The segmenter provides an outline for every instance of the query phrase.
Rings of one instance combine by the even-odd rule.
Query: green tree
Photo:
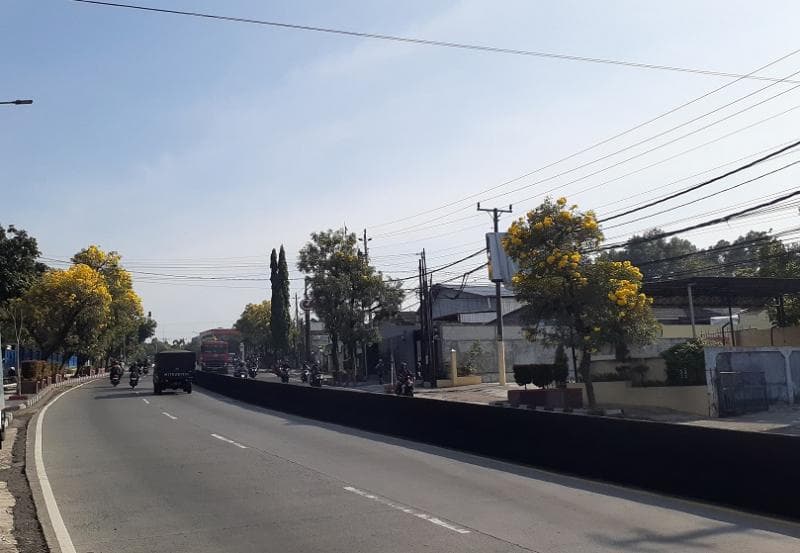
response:
[[[65,359],[75,354],[89,356],[98,354],[102,346],[102,337],[109,319],[112,299],[102,275],[87,265],[79,264],[64,270],[49,270],[28,290],[23,298],[23,307],[27,329],[45,358],[60,352]]]
[[[263,358],[269,350],[271,342],[271,334],[270,330],[271,318],[271,303],[268,299],[256,304],[251,303],[247,305],[234,326],[242,335],[242,339],[248,351],[254,351]]]
[[[669,239],[663,238],[653,239],[663,233],[662,229],[654,228],[640,235],[635,235],[626,243],[625,247],[605,252],[598,257],[602,260],[611,261],[629,261],[635,266],[644,265],[642,272],[649,278],[662,278],[688,271],[700,270],[708,265],[707,261],[700,255],[693,255],[698,253],[699,249],[688,240],[675,237]]]
[[[21,297],[31,284],[37,280],[47,268],[36,260],[40,254],[36,239],[28,235],[26,231],[10,226],[6,230],[0,225],[0,306],[4,305],[8,300]]]
[[[510,225],[504,244],[505,249],[519,265],[519,272],[512,278],[516,295],[525,304],[526,332],[529,339],[541,338],[547,343],[577,348],[582,353],[578,370],[585,384],[590,407],[596,404],[591,375],[591,356],[596,350],[623,342],[630,344],[644,344],[653,340],[658,326],[650,310],[651,300],[641,292],[642,273],[628,261],[615,261],[593,258],[584,252],[597,250],[604,239],[593,212],[580,212],[575,205],[566,208],[566,198],[560,198],[555,202],[548,198],[545,202]]]
[[[283,246],[280,246],[280,257],[274,248],[271,253],[270,266],[271,274],[270,279],[272,288],[270,324],[272,347],[278,355],[286,355],[290,348],[289,336],[291,323],[289,302],[288,273]]]
[[[356,347],[359,342],[366,345],[377,342],[380,338],[374,326],[367,324],[368,314],[372,314],[373,320],[378,321],[396,315],[403,298],[403,292],[399,282],[384,279],[383,275],[366,262],[365,258],[357,250],[356,235],[340,229],[312,233],[310,241],[301,249],[297,267],[309,276],[310,298],[315,312],[324,323],[331,340],[334,369],[338,373],[340,366],[338,351],[341,344],[353,360],[356,356]]]

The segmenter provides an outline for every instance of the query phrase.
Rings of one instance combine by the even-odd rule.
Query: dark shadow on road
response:
[[[776,533],[800,539],[800,526],[795,522],[757,514],[753,514],[729,508],[622,486],[544,470],[428,444],[310,419],[246,403],[199,387],[199,393],[240,408],[269,415],[284,420],[286,425],[312,426],[343,434],[380,442],[439,456],[489,469],[502,471],[544,482],[690,514],[723,523],[728,526],[707,529],[703,531],[722,533],[753,529]],[[666,543],[671,539],[675,540],[677,552],[681,550],[678,544],[700,538],[689,533],[685,536],[662,536],[643,530],[642,537],[630,539],[630,545],[623,538],[618,546],[633,551],[646,551],[642,543],[648,541]],[[615,539],[599,535],[594,537],[598,542]],[[690,547],[703,547],[702,543]],[[589,455],[586,462],[592,462]]]
[[[595,534],[588,534],[589,538],[601,545],[621,551],[629,551],[639,553],[645,553],[652,552],[656,553],[664,551],[664,546],[669,546],[671,550],[684,552],[689,550],[704,551],[711,545],[704,540],[725,534],[734,533],[740,533],[752,530],[752,526],[730,523],[727,524],[672,534],[660,534],[644,529],[639,529],[636,536],[628,537],[620,537],[609,535]],[[785,532],[769,530],[778,533],[785,534]]]
[[[128,390],[120,389],[118,393],[114,393],[101,395],[96,395],[92,398],[96,400],[119,399],[141,397],[146,397],[153,394],[150,392],[145,392],[143,391],[137,394],[136,392]]]

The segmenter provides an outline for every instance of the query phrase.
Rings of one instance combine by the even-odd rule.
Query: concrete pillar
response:
[[[457,352],[455,348],[451,348],[450,353],[450,378],[453,386],[455,387],[457,384]]]

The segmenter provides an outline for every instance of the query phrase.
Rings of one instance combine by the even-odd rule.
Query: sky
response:
[[[514,207],[501,226],[540,203],[546,195],[564,196],[601,217],[708,178],[800,137],[800,83],[774,82],[417,45],[83,4],[67,0],[5,0],[0,15],[0,99],[33,98],[31,106],[0,106],[0,225],[14,224],[36,237],[44,260],[55,267],[89,243],[121,253],[146,310],[158,321],[158,338],[190,337],[207,328],[232,325],[247,303],[269,299],[269,250],[285,245],[294,292],[302,293],[302,276],[293,264],[312,231],[343,227],[370,235],[369,254],[375,267],[414,286],[419,253],[424,247],[431,269],[479,251],[492,221],[474,205]],[[143,0],[141,5],[382,34],[747,74],[800,48],[795,39],[800,6],[795,2],[706,1],[638,2],[438,0],[394,1]],[[795,151],[689,196],[615,221],[623,225],[604,229],[608,241],[618,241],[656,226],[670,230],[758,203],[797,188],[798,165],[725,192],[728,187],[800,159]],[[681,235],[704,247],[753,229],[779,231],[797,227],[798,206],[788,201],[770,213]],[[757,73],[789,81],[800,68],[798,53]],[[480,255],[437,273],[435,280],[461,283],[459,275],[485,262]],[[649,124],[557,164],[546,166],[695,99],[700,99]],[[467,276],[469,282],[485,282],[484,270]],[[414,308],[413,292],[405,305]]]

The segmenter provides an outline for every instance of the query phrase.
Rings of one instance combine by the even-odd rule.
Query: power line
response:
[[[630,209],[621,213],[603,218],[598,221],[602,223],[616,219],[654,206],[689,193],[709,185],[746,170],[764,162],[790,150],[795,148],[800,144],[800,140],[793,142],[766,155],[722,174],[662,198],[638,207]],[[738,186],[745,184],[787,168],[798,162],[793,162],[774,171],[766,173],[756,178],[739,184]]]
[[[627,195],[625,197],[602,204],[595,208],[598,209],[621,203],[627,203],[633,198],[651,194],[656,191],[664,189],[684,181],[701,176],[734,164],[754,157],[791,143],[791,141],[786,141],[781,143],[738,158],[688,176],[677,179],[665,184],[636,193]],[[611,215],[628,208],[620,208],[611,210]],[[645,200],[645,203],[650,200]]]
[[[637,239],[635,243],[649,242],[676,235],[685,232],[726,222],[732,219],[740,217],[777,204],[787,199],[800,195],[800,190],[796,190],[790,193],[766,202],[720,217],[714,219],[672,231],[665,232],[650,236]],[[632,243],[629,241],[624,244],[608,245],[600,247],[590,250],[586,253],[603,251],[623,247]]]
[[[159,8],[145,6],[93,0],[73,0],[76,2],[144,11],[241,23],[261,25],[287,29],[340,35],[354,37],[449,48],[479,51],[491,53],[527,56],[622,66],[641,69],[660,70],[720,77],[778,82],[781,80],[772,77],[733,73],[702,69],[593,57],[527,50],[436,40],[364,32],[256,19]]]
[[[515,200],[517,204],[527,202],[615,168],[635,159],[639,158],[725,121],[773,99],[800,86],[799,85],[789,89],[683,135],[674,138],[664,143],[629,157],[610,164],[564,183],[520,200]],[[780,112],[749,124],[699,145],[694,146],[675,154],[624,174],[580,190],[574,194],[580,194],[617,181],[697,150],[787,114],[798,109],[800,105],[796,105]],[[597,162],[623,152],[648,140],[644,140],[601,157],[522,186],[504,192],[488,198],[488,200],[500,198],[555,179],[591,165]],[[450,217],[470,208],[463,207],[446,214],[440,217]],[[439,218],[420,222],[416,226],[438,221]],[[669,130],[674,130],[684,125],[678,125]],[[433,226],[440,226],[447,223],[438,223]],[[450,222],[460,221],[464,219],[457,219]]]
[[[722,90],[739,82],[746,77],[751,76],[798,53],[800,49],[797,49],[755,69],[746,75],[692,99],[666,111],[654,117],[609,137],[594,143],[582,149],[517,177],[507,180],[482,191],[477,192],[439,206],[418,213],[413,215],[382,223],[378,223],[372,227],[379,227],[399,222],[437,211],[481,196],[486,193],[493,191],[528,177],[562,163],[590,151],[666,117],[706,98]],[[784,82],[794,82],[785,80]]]

